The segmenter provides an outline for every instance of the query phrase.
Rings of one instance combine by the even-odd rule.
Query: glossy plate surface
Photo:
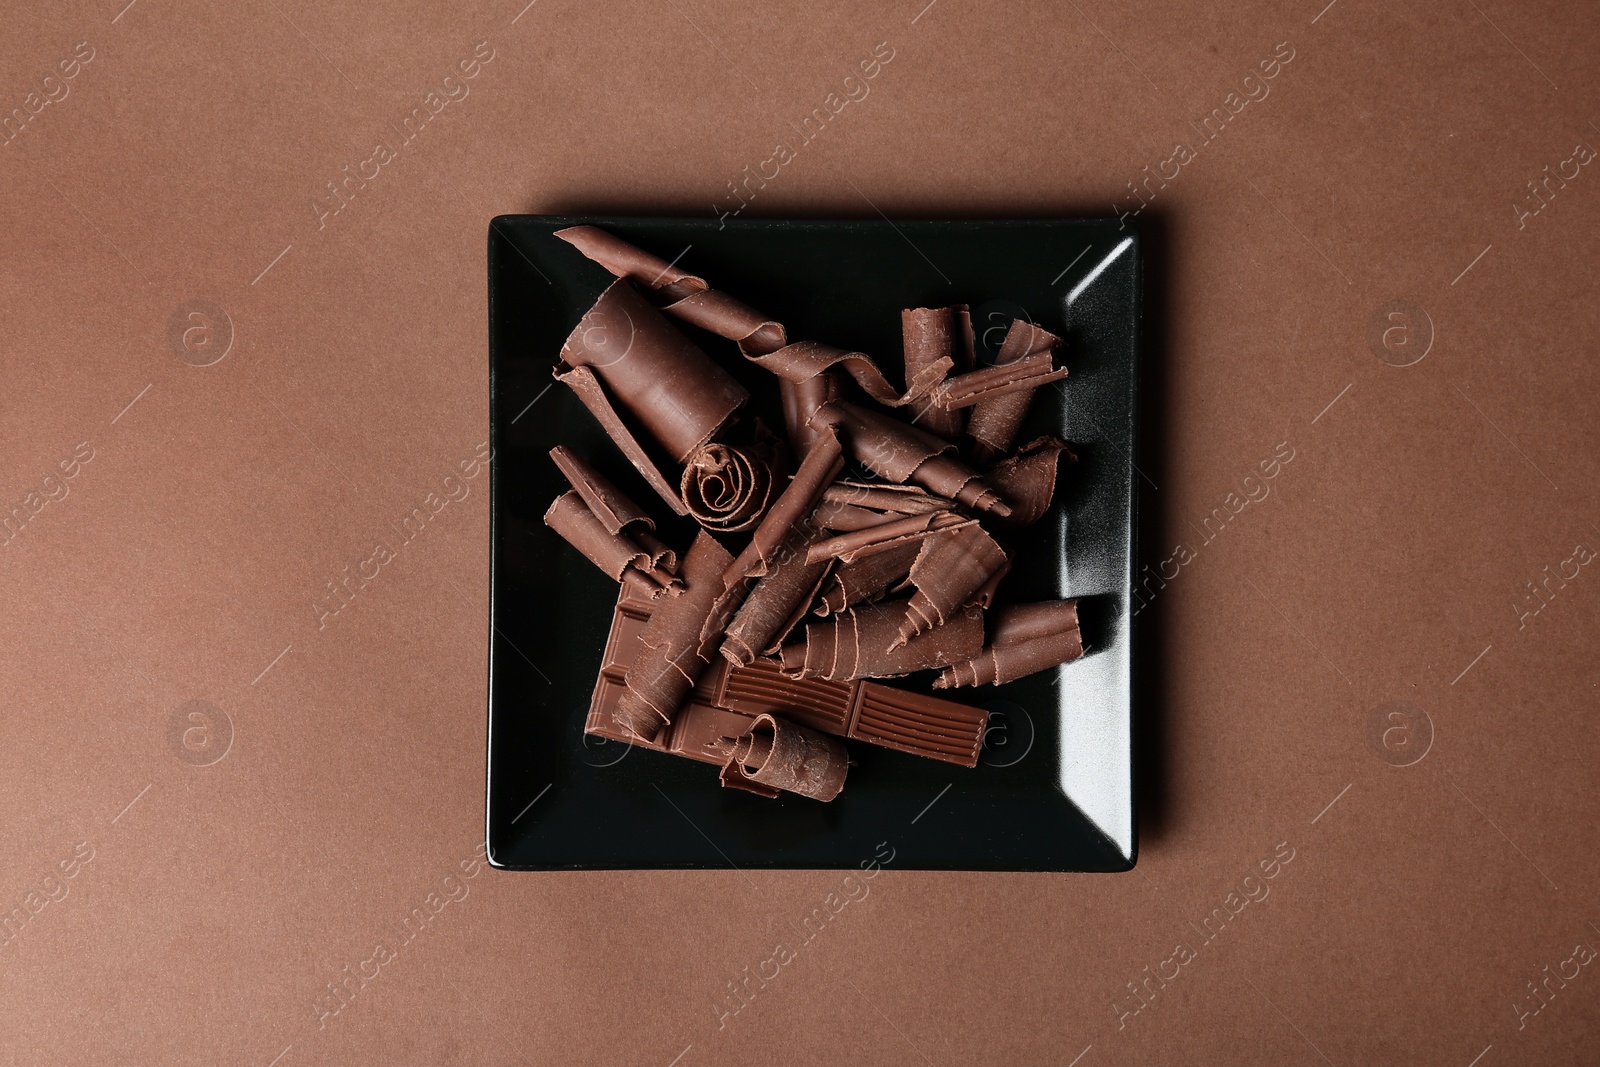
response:
[[[1134,413],[1140,309],[1140,250],[1136,234],[1112,221],[780,221],[504,216],[491,223],[488,246],[493,490],[487,834],[492,864],[510,869],[725,868],[854,868],[888,840],[898,869],[1117,871],[1132,867],[1135,851],[1131,742],[1130,586],[1134,523]],[[968,303],[982,350],[992,353],[1011,318],[1022,314],[1064,337],[1069,379],[1039,392],[1020,441],[1051,432],[1073,443],[1080,462],[1064,467],[1055,508],[1042,522],[1010,540],[1017,563],[1000,588],[1006,601],[1081,596],[1086,657],[1011,684],[942,694],[991,708],[984,760],[972,770],[854,742],[846,791],[827,805],[787,794],[775,802],[721,787],[711,766],[585,737],[582,728],[616,597],[616,585],[541,523],[545,508],[566,485],[546,453],[557,443],[574,448],[654,514],[667,542],[686,547],[694,527],[673,517],[551,370],[562,342],[611,278],[552,233],[579,223],[598,225],[728,291],[786,325],[791,339],[813,339],[867,352],[898,377],[900,308]],[[775,383],[765,372],[743,363],[732,343],[683,327],[751,389],[751,409],[781,428]]]

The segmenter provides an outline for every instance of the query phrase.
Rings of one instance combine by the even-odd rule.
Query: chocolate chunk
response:
[[[1019,392],[1030,391],[1068,377],[1067,368],[1054,368],[1051,352],[1044,351],[1004,364],[998,364],[947,379],[928,395],[928,402],[935,407],[952,411]]]
[[[973,457],[986,464],[1009,450],[1031,404],[1034,391],[1028,390],[1004,395],[981,402],[972,408],[968,417],[967,434],[973,438]],[[996,365],[1008,364],[1039,353],[1052,351],[1061,340],[1050,332],[1021,319],[1013,321],[995,359]]]
[[[911,566],[921,552],[921,542],[912,542],[890,548],[883,552],[840,563],[826,580],[820,591],[816,612],[820,616],[835,614],[857,604],[878,599],[887,593],[897,591],[908,579]]]
[[[736,778],[765,787],[763,795],[776,796],[776,791],[787,791],[825,802],[834,799],[843,788],[848,768],[848,752],[839,740],[769,714],[761,714],[756,717],[747,731],[736,739],[729,739],[729,759],[722,777],[723,785],[743,785],[729,779]]]
[[[906,613],[902,602],[870,605],[806,625],[804,641],[783,646],[781,660],[784,671],[794,677],[836,679],[899,677],[920,670],[942,667],[974,656],[981,650],[983,638],[982,612],[974,608],[955,612],[948,621],[899,644],[898,628]]]
[[[686,462],[680,481],[681,496],[691,515],[705,527],[726,532],[744,531],[755,525],[769,503],[773,490],[773,478],[771,468],[750,449],[710,442],[695,449]]]
[[[543,518],[546,523],[597,566],[614,579],[634,584],[649,596],[657,596],[681,587],[672,574],[658,565],[653,549],[648,550],[623,533],[612,533],[588,506],[579,492],[570,489],[553,502]]]
[[[853,457],[877,474],[893,482],[913,481],[938,495],[955,500],[963,506],[1007,516],[1011,509],[986,487],[977,473],[944,453],[953,451],[955,445],[888,415],[844,401],[834,401],[820,407],[811,422],[843,430]]]
[[[949,360],[958,376],[970,370],[974,361],[974,337],[967,305],[956,305],[938,309],[918,308],[902,310],[903,353],[907,377],[914,378],[925,369]],[[913,406],[913,423],[944,438],[954,438],[962,432],[966,421],[964,412],[936,406],[932,399],[939,392],[940,386]]]
[[[1009,606],[997,611],[989,644],[975,657],[950,665],[933,683],[938,689],[987,684],[1001,684],[1078,658],[1083,652],[1076,599]]]
[[[981,526],[972,524],[934,532],[924,540],[921,551],[908,576],[917,589],[906,605],[905,616],[899,627],[897,644],[910,640],[942,624],[990,583],[996,583],[1010,565],[1007,553]]]
[[[767,573],[756,582],[726,630],[726,637],[721,646],[721,655],[734,664],[747,664],[757,656],[774,651],[804,614],[832,565],[830,557],[813,563],[807,560],[806,545],[813,530],[803,524],[793,529],[788,540],[767,569]]]
[[[606,289],[564,343],[556,377],[561,378],[573,368],[588,367],[603,381],[609,396],[677,463],[683,463],[696,448],[708,441],[749,397],[745,389],[662,316],[628,281],[619,280]]]
[[[1025,444],[1016,453],[993,468],[985,476],[986,483],[1011,506],[1013,514],[1002,521],[1011,526],[1026,526],[1042,518],[1051,505],[1056,485],[1059,461],[1063,456],[1070,462],[1077,458],[1070,447],[1058,438],[1045,436]]]
[[[701,531],[683,560],[680,576],[686,587],[680,595],[662,600],[641,635],[642,650],[625,672],[626,691],[618,700],[615,719],[624,729],[645,740],[653,740],[665,724],[669,723],[709,661],[701,654],[703,626],[723,588],[722,577],[732,558],[711,536]]]

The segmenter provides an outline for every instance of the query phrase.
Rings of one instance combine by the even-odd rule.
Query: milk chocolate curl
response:
[[[916,591],[908,602],[895,642],[897,646],[941,625],[1011,566],[1006,552],[983,528],[974,524],[930,534],[924,541],[922,549],[909,574]]]
[[[898,640],[898,627],[904,615],[904,604],[888,603],[845,612],[826,621],[806,624],[804,641],[787,645],[781,650],[781,669],[792,677],[838,680],[897,677],[921,670],[946,666],[975,656],[981,651],[983,638],[982,612],[973,607],[956,613],[947,621],[894,648],[890,646]]]
[[[842,395],[842,388],[837,375],[830,371],[824,371],[799,383],[779,378],[780,395],[788,439],[796,457],[803,458],[815,442],[820,431],[809,422],[818,408]]]
[[[1057,480],[1059,461],[1063,456],[1070,462],[1077,458],[1070,447],[1058,438],[1047,436],[1038,438],[1022,446],[1016,453],[993,468],[985,476],[985,481],[1012,509],[1013,514],[1004,520],[1007,525],[1020,527],[1029,525],[1043,517],[1051,505]]]
[[[727,294],[710,289],[706,281],[599,228],[591,226],[579,226],[556,231],[555,236],[574,246],[577,250],[619,278],[631,279],[643,288],[657,307],[719,336],[771,350],[781,347],[785,340],[782,326]]]
[[[1083,652],[1076,600],[1016,605],[998,610],[990,642],[979,655],[949,666],[933,683],[937,689],[987,684],[1001,684],[1078,658]]]
[[[986,487],[977,473],[944,453],[954,450],[953,444],[885,414],[844,401],[834,401],[822,406],[813,417],[813,424],[834,426],[845,432],[853,457],[880,476],[894,482],[913,481],[939,495],[955,500],[964,506],[1005,516],[1011,509]]]
[[[675,714],[709,661],[701,654],[703,625],[723,587],[722,575],[732,558],[707,532],[700,531],[683,560],[680,577],[686,586],[682,594],[661,600],[642,635],[643,648],[625,674],[626,691],[618,700],[615,719],[624,729],[646,741],[652,741]]]
[[[602,384],[591,368],[584,366],[563,369],[557,366],[555,377],[569,386],[584,404],[624,455],[677,514],[687,516],[688,512],[682,501],[672,480],[668,478],[613,405]]]
[[[577,491],[570,490],[554,500],[544,517],[546,523],[598,567],[615,580],[630,582],[647,595],[654,597],[679,587],[672,574],[657,565],[652,552],[645,549],[625,534],[611,532],[589,507]]]
[[[806,544],[811,530],[803,525],[794,529],[765,575],[756,582],[726,630],[726,637],[721,646],[721,655],[736,665],[750,664],[758,655],[774,652],[806,611],[832,564],[831,558],[809,563],[806,557]]]
[[[908,578],[911,566],[921,551],[921,544],[915,542],[897,546],[883,552],[839,564],[821,587],[816,613],[821,616],[838,613],[857,604],[877,599],[901,586]]]
[[[981,402],[972,408],[968,418],[967,432],[974,440],[973,457],[986,464],[1009,450],[1031,404],[1033,392],[1028,390],[1008,394]],[[1009,329],[995,360],[996,365],[1010,364],[1028,356],[1051,351],[1061,340],[1050,332],[1021,319],[1015,319]]]
[[[725,785],[733,784],[727,779],[735,774],[768,790],[788,791],[824,802],[834,799],[843,788],[849,761],[846,747],[837,739],[765,713],[756,717],[747,732],[737,739],[729,739],[729,763],[722,779]]]
[[[924,398],[951,370],[951,360],[945,358],[923,368],[908,383],[905,393],[898,392],[868,355],[813,341],[800,341],[763,354],[746,342],[740,348],[748,359],[786,381],[797,384],[806,382],[833,368],[849,375],[858,387],[876,402],[889,407],[903,406]]]
[[[681,496],[691,515],[707,528],[730,532],[748,530],[756,524],[772,497],[773,481],[771,468],[751,450],[712,442],[698,448],[688,457],[680,481]]]
[[[731,589],[740,579],[761,574],[794,527],[812,511],[826,487],[837,476],[844,463],[842,446],[831,427],[823,427],[824,432],[802,462],[788,485],[769,509],[753,533],[749,544],[729,568],[723,581]]]
[[[975,525],[975,521],[946,510],[920,515],[907,516],[845,533],[812,544],[807,551],[808,561],[815,562],[835,558],[848,562],[867,557],[911,543],[920,543],[934,532]]]
[[[907,377],[914,378],[925,369],[936,365],[943,359],[952,360],[952,368],[958,375],[970,370],[973,364],[974,337],[967,305],[957,305],[938,309],[922,308],[902,310],[903,353]],[[931,402],[941,386],[914,406],[913,423],[933,433],[948,438],[954,438],[962,432],[966,421],[965,412],[935,405]]]
[[[928,402],[938,408],[953,411],[1000,397],[1035,389],[1068,377],[1067,367],[1055,368],[1049,350],[1003,364],[998,364],[947,379],[929,394]]]
[[[745,389],[662,316],[624,279],[607,288],[563,344],[557,378],[571,368],[590,367],[605,385],[608,395],[678,463],[683,463],[696,448],[708,441],[749,397]]]
[[[555,446],[549,454],[558,468],[609,532],[618,533],[631,524],[639,524],[645,529],[654,530],[655,524],[648,514],[612,483],[578,456],[563,446]]]

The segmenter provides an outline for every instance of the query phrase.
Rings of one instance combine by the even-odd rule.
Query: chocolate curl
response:
[[[854,458],[879,475],[893,482],[913,481],[936,494],[953,500],[965,507],[990,512],[1002,518],[1010,514],[1010,507],[985,485],[977,472],[945,454],[956,446],[925,431],[884,414],[844,401],[834,401],[822,406],[812,418],[814,424],[835,426],[846,432]]]
[[[921,552],[922,544],[913,542],[891,548],[883,552],[840,564],[827,580],[819,598],[816,614],[823,617],[838,613],[856,604],[874,600],[901,586],[908,577],[911,566]]]
[[[937,689],[989,684],[1001,684],[1079,658],[1083,651],[1076,599],[1020,605],[999,609],[990,643],[978,656],[950,665],[933,683]]]
[[[936,533],[928,537],[910,571],[910,578],[917,590],[909,600],[893,648],[941,625],[985,587],[999,578],[1011,566],[1006,551],[981,527],[975,524]]]
[[[721,655],[734,665],[747,665],[759,655],[775,651],[804,614],[832,565],[831,558],[812,563],[807,559],[805,548],[812,531],[803,526],[794,528],[775,561],[750,590],[726,631],[726,637],[721,646]]]
[[[746,788],[763,796],[776,797],[779,791],[787,791],[825,802],[834,799],[843,788],[849,764],[848,751],[839,740],[768,714],[757,716],[746,733],[737,739],[727,739],[728,761],[721,776],[724,786]],[[752,784],[762,788],[749,789]]]
[[[1012,393],[981,402],[973,407],[968,418],[967,432],[974,440],[973,457],[986,464],[1009,450],[1030,406],[1033,393],[1029,390]],[[1012,322],[995,360],[996,365],[1008,364],[1039,353],[1051,351],[1061,341],[1055,335],[1021,319]]]
[[[977,609],[967,609],[953,614],[949,621],[895,647],[899,624],[904,615],[903,604],[869,605],[862,611],[848,611],[825,622],[806,624],[804,642],[787,644],[781,651],[782,670],[791,677],[835,680],[898,677],[920,670],[941,667],[973,657],[981,651],[983,638],[982,612]]]
[[[546,523],[598,567],[615,580],[629,582],[649,597],[656,597],[682,586],[671,573],[657,566],[651,550],[645,549],[625,534],[612,532],[588,506],[578,491],[570,490],[552,502],[544,517]]]
[[[1005,364],[999,364],[947,379],[929,394],[928,401],[936,407],[952,411],[1004,396],[1035,389],[1068,377],[1067,367],[1055,368],[1050,351],[1045,351]]]
[[[818,438],[819,430],[809,422],[819,407],[842,396],[843,390],[837,376],[832,371],[825,371],[812,378],[796,383],[780,378],[779,387],[788,438],[795,455],[803,459]]]
[[[564,343],[556,376],[560,379],[570,368],[589,367],[603,381],[609,394],[665,451],[674,462],[681,463],[725,425],[749,397],[745,389],[662,316],[625,280],[608,286]]]
[[[1013,514],[1004,520],[1007,525],[1016,527],[1027,526],[1044,516],[1051,505],[1057,479],[1059,461],[1064,456],[1069,462],[1076,461],[1076,455],[1066,443],[1055,437],[1045,436],[1025,444],[1016,453],[993,468],[985,476],[985,482],[1012,507]]]
[[[709,288],[708,283],[597,228],[584,225],[557,231],[556,235],[618,277],[634,279],[645,287],[662,309],[717,335],[736,341],[746,358],[795,386],[807,382],[834,366],[844,371],[875,401],[890,406],[900,406],[921,398],[952,369],[949,360],[924,368],[900,395],[869,356],[816,342],[788,343],[785,328],[729,295]],[[807,451],[797,444],[797,454]]]
[[[843,447],[830,426],[825,431],[802,462],[788,485],[763,518],[752,535],[750,543],[728,569],[723,582],[730,588],[742,579],[764,573],[768,564],[788,537],[791,530],[813,510],[825,489],[843,468]]]
[[[563,370],[559,366],[554,374],[556,378],[569,386],[594,416],[619,449],[663,499],[677,514],[687,516],[688,512],[673,484],[638,440],[613,406],[600,381],[589,367],[575,367]]]
[[[771,469],[750,450],[712,442],[697,448],[687,460],[680,481],[681,496],[691,515],[705,527],[727,532],[748,530],[756,524],[772,496],[773,482]]]
[[[615,717],[618,724],[641,740],[652,741],[671,720],[695,684],[709,660],[701,654],[703,626],[723,588],[721,577],[732,558],[708,533],[700,531],[684,558],[680,576],[686,586],[681,594],[660,601],[641,637],[643,648],[624,676],[627,689],[618,700]]]
[[[611,533],[618,533],[631,524],[637,523],[651,531],[656,526],[648,514],[605,477],[564,446],[556,446],[548,453],[558,468],[581,496],[588,507]]]
[[[965,304],[936,309],[922,308],[906,309],[901,312],[904,359],[907,377],[914,379],[925,369],[939,364],[942,359],[950,359],[953,370],[960,374],[970,370],[974,361],[974,337],[968,309]],[[936,406],[932,402],[918,404],[912,422],[937,435],[952,438],[962,433],[966,420],[964,412]],[[932,391],[929,400],[938,394],[941,385]]]
[[[769,352],[785,344],[784,328],[726,293],[710,289],[707,281],[593,226],[579,226],[556,231],[555,236],[574,246],[577,250],[619,278],[628,278],[642,286],[657,307],[719,336]]]
[[[947,511],[913,515],[842,534],[814,544],[808,549],[808,563],[832,558],[850,562],[913,543],[921,543],[934,532],[975,525],[975,521]]]

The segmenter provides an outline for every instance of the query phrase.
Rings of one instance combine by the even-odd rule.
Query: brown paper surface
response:
[[[1600,962],[1571,963],[1577,943],[1600,949],[1600,794],[1596,787],[1600,570],[1600,442],[1598,171],[1596,25],[1583,5],[1310,3],[985,5],[486,2],[333,7],[112,1],[12,9],[0,55],[1,493],[30,516],[0,547],[5,715],[0,720],[0,875],[2,1060],[21,1064],[622,1063],[1141,1064],[1586,1064],[1600,1023]],[[917,874],[892,857],[870,881],[823,871],[502,875],[481,863],[488,546],[485,227],[494,214],[523,211],[865,218],[1122,215],[1145,234],[1147,298],[1140,479],[1150,591],[1138,621],[1158,703],[1143,722],[1140,865],[1126,876]],[[878,857],[940,815],[913,802]]]

